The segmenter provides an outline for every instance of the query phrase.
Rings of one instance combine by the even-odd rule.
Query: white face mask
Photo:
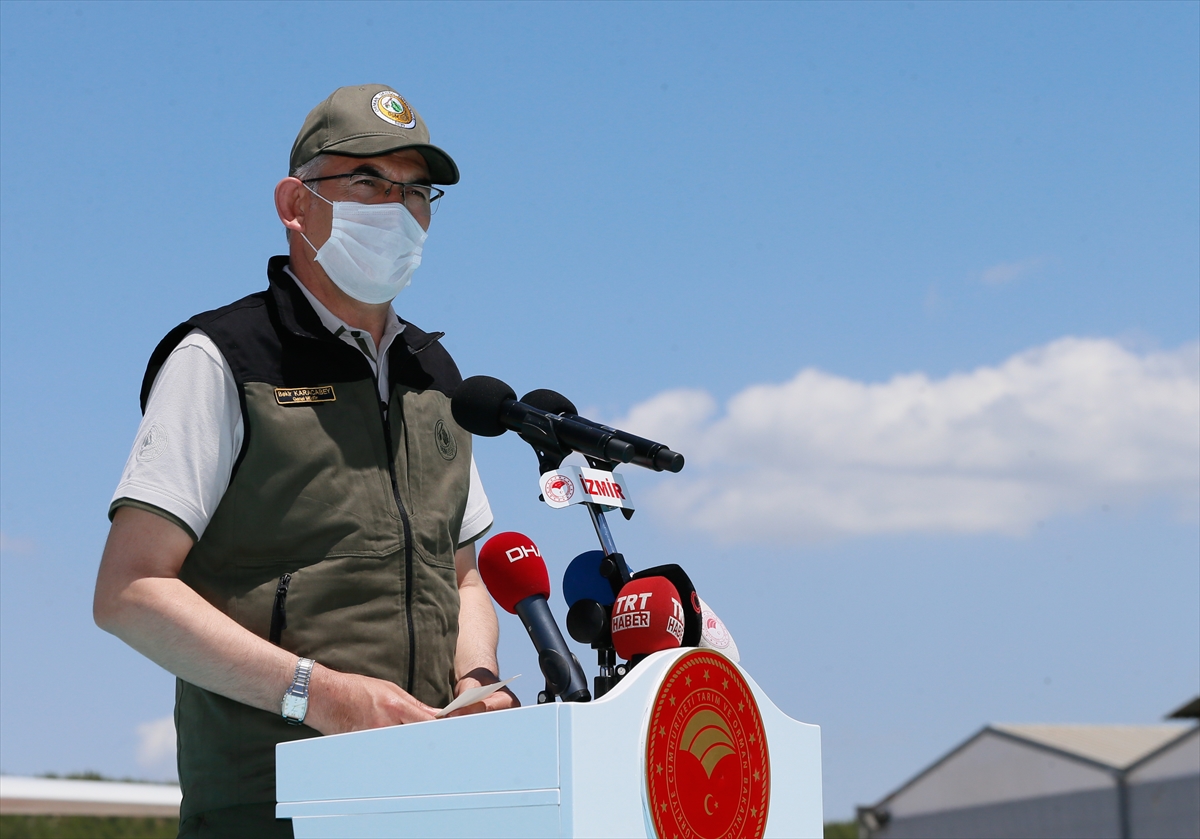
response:
[[[410,283],[412,274],[421,263],[422,247],[427,235],[409,211],[400,202],[367,205],[353,202],[331,202],[313,191],[315,195],[333,206],[333,218],[330,236],[320,249],[314,248],[316,261],[339,288],[354,299],[370,304],[388,303]],[[313,244],[301,233],[311,248]]]

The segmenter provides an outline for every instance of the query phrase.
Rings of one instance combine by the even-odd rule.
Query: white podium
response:
[[[816,837],[823,835],[820,728],[787,718],[737,665],[709,650],[683,649],[657,653],[643,661],[612,692],[592,703],[556,703],[285,743],[277,746],[277,817],[293,819],[295,837],[657,837],[656,819],[676,819],[664,832],[697,835]]]

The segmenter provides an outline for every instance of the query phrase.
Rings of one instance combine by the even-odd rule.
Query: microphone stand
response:
[[[613,537],[605,516],[605,506],[592,502],[584,502],[606,558],[600,564],[600,572],[608,581],[615,597],[631,579],[630,572],[622,554],[617,551]],[[626,666],[617,664],[616,653],[611,641],[611,634],[605,633],[604,640],[593,644],[597,652],[599,674],[594,680],[594,695],[599,698],[615,687],[628,671]],[[618,464],[587,456],[590,467],[612,472]],[[622,515],[628,520],[634,511],[621,508]]]
[[[617,550],[602,506],[592,502],[585,503],[605,556],[600,566],[600,572],[608,581],[615,597],[630,577],[623,557]],[[618,684],[627,671],[624,665],[618,666],[616,653],[611,640],[611,634],[606,632],[592,646],[597,652],[598,675],[594,678],[594,694],[597,700]],[[604,468],[597,465],[593,462],[594,468]]]
[[[523,429],[517,434],[534,448],[539,462],[539,475],[557,469],[572,450],[562,445],[556,435],[553,423],[540,416],[534,415],[526,419]],[[600,566],[600,572],[608,581],[615,597],[631,576],[622,554],[618,552],[605,516],[604,506],[594,502],[584,502],[587,508],[605,557]],[[591,646],[597,650],[599,675],[594,678],[594,698],[598,699],[614,687],[627,673],[626,665],[617,665],[617,658],[609,633],[604,633],[601,640],[594,641]],[[616,463],[585,455],[590,467],[611,472],[617,467]],[[621,513],[628,520],[634,511],[621,508]]]

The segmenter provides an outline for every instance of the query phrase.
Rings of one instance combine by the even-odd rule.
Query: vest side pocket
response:
[[[286,598],[292,575],[288,572],[280,577],[273,602],[269,636],[269,641],[273,644],[280,645],[282,631],[287,628],[286,605]]]

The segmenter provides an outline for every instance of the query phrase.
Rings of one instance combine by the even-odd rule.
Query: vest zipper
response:
[[[270,642],[276,645],[280,644],[282,631],[287,628],[286,611],[286,598],[292,575],[288,573],[280,577],[275,594],[273,605],[269,635]]]
[[[410,521],[399,492],[388,419],[388,405],[380,400],[380,414],[386,451],[389,476],[396,504],[402,520],[405,543],[405,609],[409,643],[407,690],[410,694],[414,691],[415,673],[415,631],[412,610],[412,568],[413,564],[412,545],[412,537]],[[378,382],[376,378],[376,393],[378,393]]]

